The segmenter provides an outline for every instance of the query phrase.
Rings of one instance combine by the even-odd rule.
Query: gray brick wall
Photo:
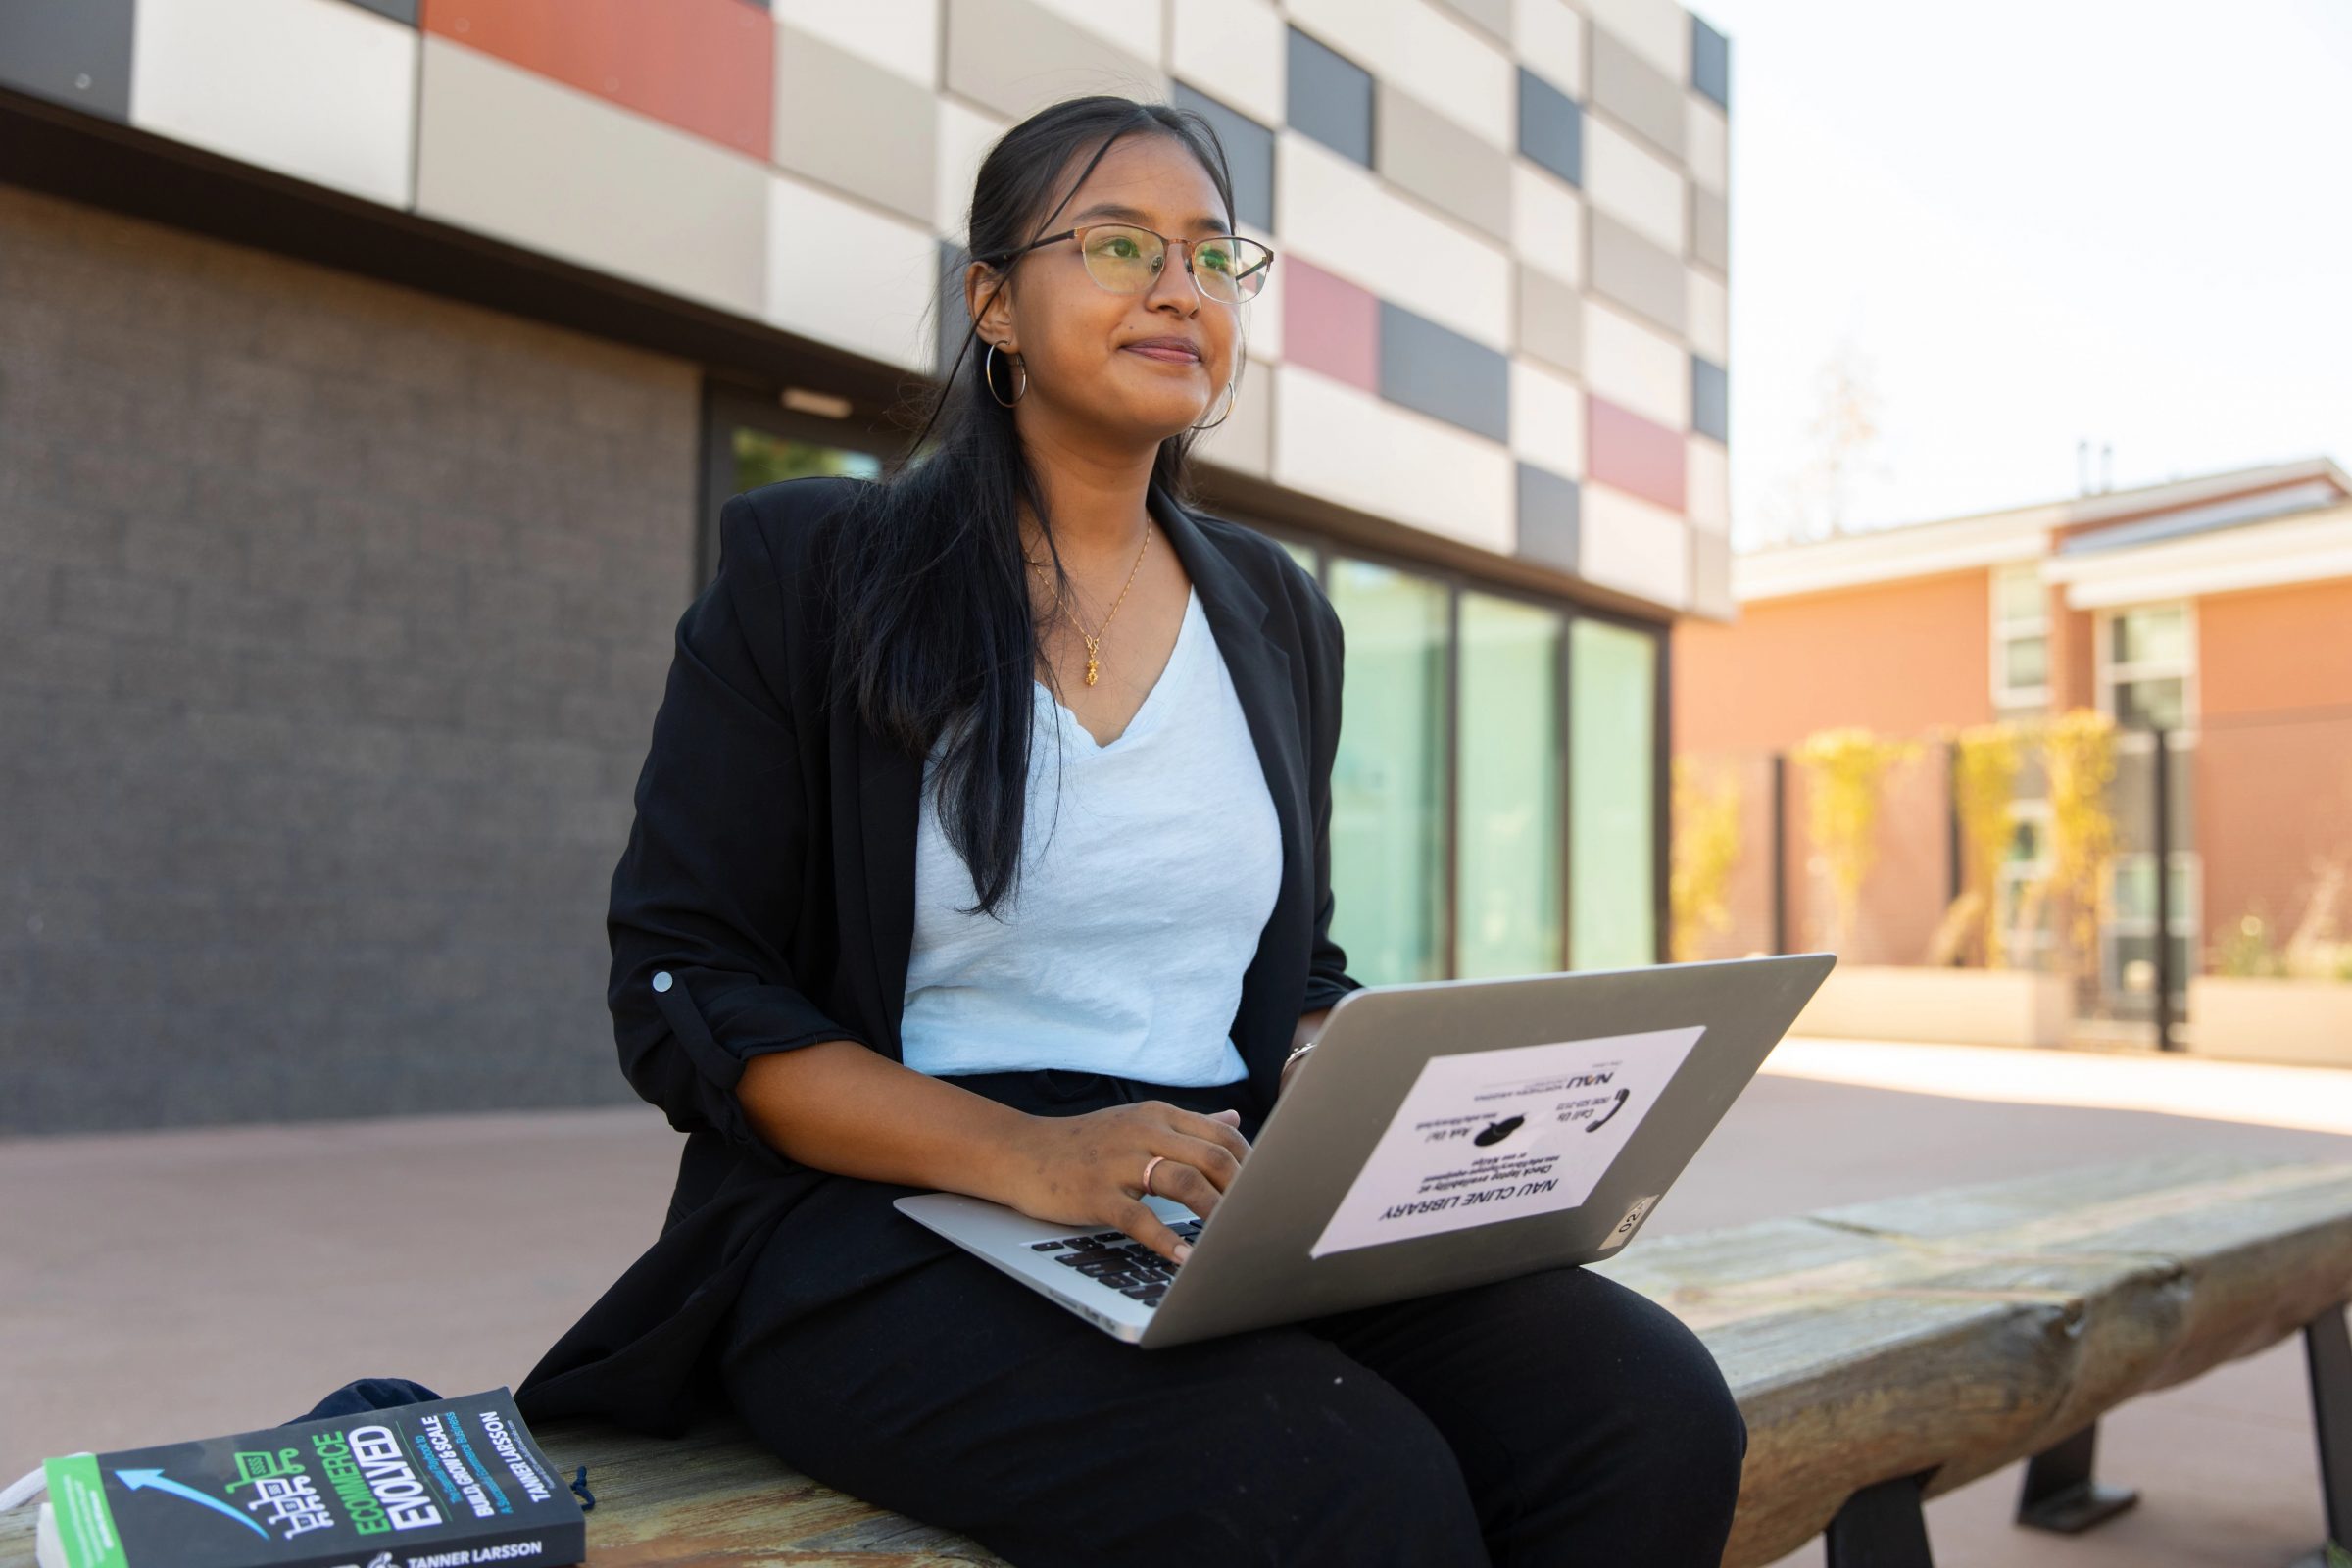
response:
[[[693,366],[0,185],[0,1135],[626,1102],[604,1004],[606,899],[680,612],[692,590],[699,373]]]

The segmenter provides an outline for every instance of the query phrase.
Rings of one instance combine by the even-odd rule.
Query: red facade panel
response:
[[[766,162],[771,150],[774,31],[768,12],[742,0],[423,0],[419,22],[424,29]]]
[[[1588,397],[1587,466],[1588,476],[1680,513],[1686,509],[1686,445],[1684,435],[1589,393]]]
[[[1373,294],[1287,254],[1276,265],[1282,275],[1284,355],[1287,360],[1369,392],[1379,392],[1378,298]]]

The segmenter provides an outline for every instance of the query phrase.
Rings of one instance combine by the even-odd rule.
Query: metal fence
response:
[[[1901,737],[1833,730],[1784,752],[1688,753],[1675,759],[1673,953],[1678,959],[1828,949],[1853,964],[2016,968],[2070,977],[2078,1036],[2145,1039],[2176,1049],[2194,1028],[2192,998],[2226,990],[2196,981],[2261,978],[2352,984],[2352,707],[2208,718],[2173,731],[2117,726],[2090,712]]]

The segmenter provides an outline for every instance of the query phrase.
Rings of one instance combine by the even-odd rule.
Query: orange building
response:
[[[2124,724],[2111,797],[2119,831],[2099,957],[2100,991],[2121,999],[2148,991],[2154,954],[2152,726],[2168,733],[2171,838],[2170,922],[2177,987],[2214,965],[2222,949],[2282,944],[2293,931],[2341,938],[2352,910],[2352,481],[2332,461],[2311,459],[1748,553],[1734,561],[1732,622],[1682,621],[1672,633],[1671,746],[1700,775],[1742,780],[1743,854],[1734,879],[1735,929],[1712,936],[1701,955],[1818,944],[1826,896],[1806,854],[1800,772],[1780,760],[1810,733],[1842,725],[1925,740],[1942,727],[2092,707]],[[1867,965],[1949,961],[1938,928],[1961,886],[1946,748],[1933,744],[1886,775],[1875,864],[1841,956]],[[2014,962],[2027,963],[2051,938],[2025,913],[2024,890],[2045,869],[2047,809],[2036,766],[2023,774],[2000,894]]]

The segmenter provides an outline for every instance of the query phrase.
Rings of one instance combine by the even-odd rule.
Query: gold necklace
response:
[[[1087,645],[1089,654],[1084,682],[1090,687],[1097,683],[1099,670],[1099,648],[1102,632],[1106,630],[1110,620],[1131,586],[1152,536],[1152,528],[1148,519],[1143,543],[1126,584],[1096,633],[1090,635],[1064,603],[1064,613]]]

